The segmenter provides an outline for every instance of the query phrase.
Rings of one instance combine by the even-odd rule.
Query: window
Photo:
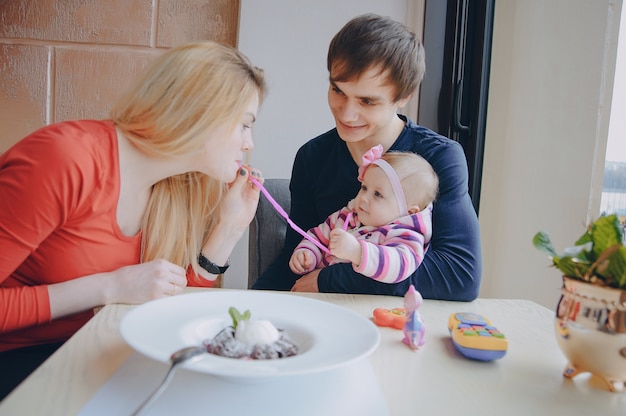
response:
[[[478,214],[481,187],[490,63],[495,0],[478,1],[464,0],[451,0],[447,2],[426,2],[424,30],[424,45],[426,49],[427,70],[420,90],[418,123],[462,144],[467,159],[469,172],[469,192],[475,209]]]
[[[614,86],[605,159],[604,177],[601,201],[601,213],[617,213],[620,217],[623,231],[626,231],[626,120],[622,115],[626,112],[626,7],[622,7],[622,11],[615,72]],[[624,234],[626,240],[626,232]]]

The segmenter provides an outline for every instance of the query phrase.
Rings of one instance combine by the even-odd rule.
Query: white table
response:
[[[561,377],[566,361],[557,345],[553,328],[553,312],[531,301],[515,300],[480,299],[470,303],[426,300],[420,311],[427,327],[425,347],[416,352],[401,343],[401,331],[381,327],[381,345],[369,358],[391,415],[551,415],[626,415],[626,393],[611,393],[595,378],[585,374],[571,380]],[[104,308],[84,327],[0,404],[0,415],[76,415],[118,370],[133,352],[120,336],[118,327],[122,317],[133,306],[125,305],[111,305]],[[449,314],[460,311],[477,312],[488,317],[509,338],[509,348],[505,358],[492,362],[479,362],[467,360],[458,354],[451,343],[447,328]],[[369,318],[376,307],[392,308],[402,306],[402,298],[382,296],[329,294],[297,294],[338,304]]]

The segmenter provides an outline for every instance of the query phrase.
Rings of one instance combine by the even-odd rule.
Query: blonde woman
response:
[[[52,124],[32,133],[0,156],[0,361],[0,400],[92,316],[94,307],[111,303],[135,304],[180,293],[186,285],[212,286],[217,276],[226,270],[230,253],[252,219],[258,203],[259,189],[249,184],[248,175],[261,176],[243,163],[245,152],[253,148],[251,131],[265,88],[263,74],[244,55],[231,48],[209,41],[175,47],[158,58],[112,109],[109,120],[84,120]]]

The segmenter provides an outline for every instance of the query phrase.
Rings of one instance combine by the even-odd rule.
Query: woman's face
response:
[[[394,88],[390,85],[385,85],[385,77],[379,73],[378,68],[371,68],[363,73],[357,80],[342,82],[330,82],[328,97],[329,106],[334,117],[339,136],[346,142],[357,142],[364,141],[368,143],[379,144],[393,132],[394,125],[392,124],[397,118],[397,110],[405,105],[408,99],[404,99],[393,103]],[[333,75],[331,70],[330,78],[332,81]]]
[[[218,180],[229,183],[235,179],[237,172],[244,160],[244,153],[253,149],[253,145],[251,130],[252,126],[256,119],[259,101],[258,94],[255,94],[249,101],[234,128],[230,122],[226,122],[211,131],[207,132],[204,149],[195,158],[198,162],[198,170]]]
[[[369,226],[381,226],[392,221],[400,216],[397,200],[388,177],[383,170],[375,165],[370,165],[365,172],[360,191],[355,198],[355,209],[361,224]]]

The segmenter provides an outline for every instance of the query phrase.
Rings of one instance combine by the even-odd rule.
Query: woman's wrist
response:
[[[116,302],[114,286],[116,279],[111,278],[111,273],[100,273],[50,285],[49,284],[48,289],[51,317],[54,319],[71,314],[107,304]]]
[[[117,302],[116,293],[116,284],[120,279],[115,279],[111,273],[103,273],[93,277],[96,279],[100,279],[101,291],[100,295],[101,299],[101,305],[106,305]]]
[[[237,230],[232,227],[225,226],[222,224],[218,224],[212,232],[207,241],[198,255],[200,261],[200,254],[211,263],[220,266],[224,266],[228,261],[233,249],[243,234],[243,232]]]
[[[229,258],[225,263],[221,266],[209,260],[201,251],[198,258],[198,263],[200,267],[201,267],[209,273],[215,275],[223,274],[229,268],[230,264]]]

